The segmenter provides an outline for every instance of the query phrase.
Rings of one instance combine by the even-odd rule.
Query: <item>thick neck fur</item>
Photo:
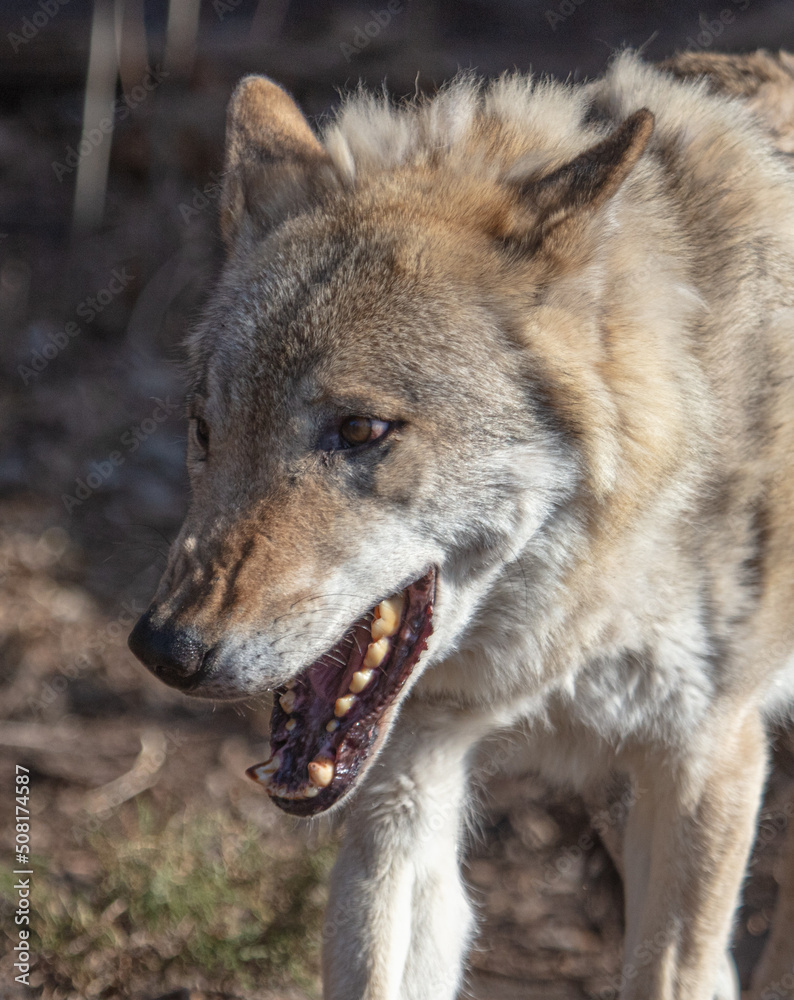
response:
[[[692,731],[716,692],[731,689],[734,658],[748,640],[741,627],[758,595],[725,581],[752,555],[758,503],[780,451],[754,424],[766,420],[749,397],[763,397],[768,372],[762,360],[776,352],[767,327],[791,307],[782,277],[793,261],[780,241],[781,219],[794,220],[794,190],[789,176],[751,117],[734,102],[679,84],[625,55],[602,81],[582,90],[506,77],[481,96],[466,79],[452,86],[435,109],[420,109],[412,119],[367,101],[350,103],[337,127],[364,170],[430,156],[440,147],[488,172],[539,168],[579,152],[592,137],[581,123],[589,105],[596,121],[618,121],[641,105],[650,107],[658,122],[651,150],[584,237],[592,242],[578,265],[548,281],[541,303],[528,308],[519,334],[528,350],[543,360],[556,407],[580,427],[584,474],[579,492],[553,512],[529,539],[505,538],[515,553],[503,572],[464,597],[471,624],[454,663],[440,664],[422,678],[418,690],[434,697],[460,688],[460,670],[467,673],[465,688],[472,701],[487,700],[505,723],[521,716],[553,713],[554,703],[600,727],[606,740],[626,740],[628,733],[674,742]],[[749,368],[730,361],[750,350],[757,359]],[[794,372],[792,350],[776,364]],[[396,143],[385,142],[393,126]]]

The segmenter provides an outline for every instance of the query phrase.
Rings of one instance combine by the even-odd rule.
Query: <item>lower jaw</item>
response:
[[[330,811],[342,800],[352,793],[373,759],[388,730],[396,705],[390,705],[376,723],[366,733],[368,742],[364,754],[343,773],[341,780],[335,779],[329,787],[313,789],[307,796],[300,787],[294,790],[287,789],[287,796],[268,791],[271,799],[275,805],[288,814],[300,817],[309,817]],[[246,773],[253,777],[254,768],[250,768]]]
[[[367,627],[377,630],[370,612],[354,624],[340,643],[277,692],[271,720],[271,758],[247,770],[248,776],[263,785],[275,804],[292,815],[312,816],[330,809],[353,788],[385,737],[404,688],[431,634],[436,581],[435,567],[396,596],[376,607],[392,606],[402,598],[402,608],[398,624],[386,640],[388,650],[376,669],[368,670],[365,664],[376,658],[381,648],[363,650],[362,638],[367,642]],[[347,664],[341,669],[333,657],[350,646]],[[357,686],[369,672],[372,679],[359,695]]]

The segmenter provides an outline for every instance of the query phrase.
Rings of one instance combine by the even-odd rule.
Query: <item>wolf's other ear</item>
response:
[[[654,116],[648,109],[640,109],[625,119],[612,133],[566,164],[546,175],[511,182],[514,195],[513,211],[503,223],[502,237],[525,243],[535,249],[552,232],[561,228],[566,221],[580,218],[583,213],[591,213],[607,202],[618,190],[646,148],[654,127]]]
[[[220,211],[220,227],[225,244],[230,248],[242,233],[258,234],[281,220],[294,207],[332,180],[334,173],[330,158],[294,101],[282,88],[264,76],[248,76],[239,83],[232,96],[227,113],[225,168]]]

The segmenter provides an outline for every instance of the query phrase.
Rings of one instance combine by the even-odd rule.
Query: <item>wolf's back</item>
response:
[[[715,53],[684,52],[663,63],[661,67],[672,71],[679,78],[705,77],[715,91],[746,99],[748,105],[768,126],[781,152],[794,154],[794,56],[782,50],[776,54],[762,50],[740,55]]]

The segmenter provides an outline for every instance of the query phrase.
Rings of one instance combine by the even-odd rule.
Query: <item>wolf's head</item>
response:
[[[589,260],[602,213],[639,157],[652,130],[652,115],[640,110],[609,133],[593,134],[587,152],[572,156],[564,141],[543,150],[488,113],[473,84],[465,82],[432,105],[396,111],[364,100],[320,144],[291,98],[268,79],[252,77],[241,82],[230,104],[221,227],[229,255],[202,322],[190,340],[189,447],[192,504],[153,603],[131,634],[130,647],[162,680],[196,696],[237,699],[275,689],[271,761],[252,770],[282,808],[305,815],[325,810],[349,789],[387,732],[398,706],[419,675],[467,644],[467,628],[490,587],[588,475],[595,491],[608,472],[582,460],[589,432],[579,417],[574,362],[565,355],[573,315],[557,307],[554,288]],[[557,358],[535,351],[527,330],[542,312],[547,341],[562,326]]]

